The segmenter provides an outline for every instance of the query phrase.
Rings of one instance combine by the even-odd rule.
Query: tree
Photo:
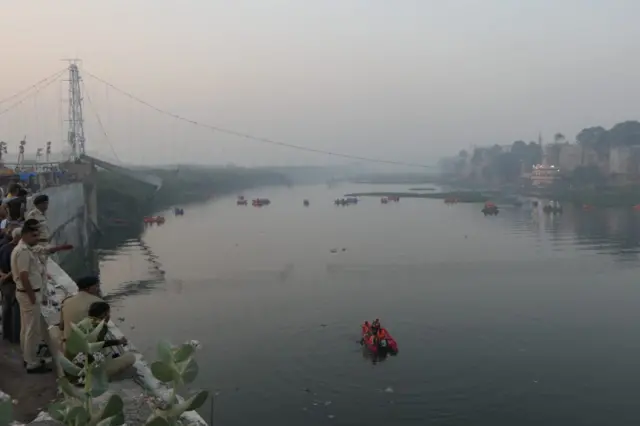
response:
[[[511,148],[511,152],[515,154],[517,157],[521,159],[528,156],[528,149],[527,145],[524,141],[520,140],[516,140],[518,141],[514,141]]]
[[[502,153],[503,150],[501,146],[497,144],[494,144],[488,151],[488,155],[491,157],[495,157],[501,153]]]
[[[530,160],[530,164],[532,165],[541,163],[543,155],[542,148],[537,142],[532,141],[527,145],[528,147],[528,155]]]
[[[606,158],[609,153],[608,131],[601,126],[592,127],[586,128],[580,131],[576,137],[576,139],[581,146],[585,149],[592,149],[597,153],[600,158]]]
[[[589,165],[587,166],[579,166],[575,168],[571,174],[571,181],[576,185],[601,185],[606,183],[606,178],[598,167],[594,165]]]
[[[497,178],[503,182],[512,182],[520,177],[521,167],[521,160],[512,152],[504,152],[494,157],[491,163],[491,167],[494,171]]]
[[[630,146],[640,145],[640,122],[636,121],[627,121],[616,124],[606,134],[606,138],[608,141],[609,147]]]
[[[576,137],[577,142],[584,147],[593,149],[598,142],[607,132],[602,126],[598,126],[586,128],[581,130]]]
[[[459,151],[458,156],[458,157],[466,160],[467,159],[469,155],[467,151],[463,149]]]
[[[554,140],[555,144],[559,144],[563,143],[566,139],[564,135],[561,133],[559,132],[554,135]]]
[[[488,151],[484,148],[475,148],[471,159],[471,163],[475,165],[479,165],[481,163],[486,151]]]

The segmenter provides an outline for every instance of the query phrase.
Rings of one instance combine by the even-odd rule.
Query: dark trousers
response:
[[[16,298],[16,286],[14,282],[10,280],[8,280],[0,284],[0,290],[2,294],[2,331],[3,339],[13,343],[19,343],[20,339],[20,314],[19,305]]]

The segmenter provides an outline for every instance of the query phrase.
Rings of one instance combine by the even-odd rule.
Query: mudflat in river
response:
[[[199,358],[201,371],[195,386],[216,392],[214,415],[216,425],[479,425],[635,425],[640,415],[638,374],[640,370],[640,299],[639,262],[640,214],[628,209],[584,211],[567,208],[562,216],[550,217],[529,208],[503,207],[498,217],[483,217],[478,204],[445,205],[442,200],[408,199],[384,205],[376,198],[364,198],[357,206],[335,207],[332,200],[350,192],[405,191],[408,186],[346,185],[263,189],[243,193],[247,198],[268,197],[273,202],[265,208],[238,207],[233,196],[186,208],[184,217],[167,212],[165,225],[148,227],[140,239],[132,239],[116,250],[100,253],[103,286],[116,308],[115,317],[125,317],[123,329],[152,359],[160,337],[177,343],[196,338],[204,344]],[[364,356],[358,343],[360,322],[379,317],[399,343],[400,355],[375,364]],[[310,199],[311,207],[303,208],[303,199]],[[209,419],[208,406],[201,413]]]

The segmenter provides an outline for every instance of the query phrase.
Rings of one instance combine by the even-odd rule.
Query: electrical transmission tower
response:
[[[68,140],[71,150],[71,160],[75,161],[85,154],[85,140],[82,103],[83,101],[81,90],[81,79],[77,65],[79,61],[76,59],[69,60],[69,94],[68,117]]]

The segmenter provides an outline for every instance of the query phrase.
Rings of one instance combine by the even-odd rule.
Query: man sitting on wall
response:
[[[59,327],[62,334],[62,340],[65,341],[69,336],[72,323],[78,323],[88,316],[89,308],[94,302],[104,302],[100,297],[100,284],[98,276],[89,276],[81,278],[77,282],[78,291],[75,295],[68,297],[62,301],[61,310],[61,315]]]
[[[89,308],[88,315],[93,321],[94,326],[97,326],[101,321],[105,321],[103,327],[96,340],[104,342],[103,348],[111,348],[117,346],[127,346],[127,342],[126,338],[118,339],[105,340],[108,330],[108,324],[110,320],[110,308],[109,304],[103,301],[93,303]],[[130,367],[134,364],[136,359],[134,353],[124,351],[121,353],[117,352],[113,352],[111,356],[107,356],[105,362],[105,366],[108,377],[111,378]]]

